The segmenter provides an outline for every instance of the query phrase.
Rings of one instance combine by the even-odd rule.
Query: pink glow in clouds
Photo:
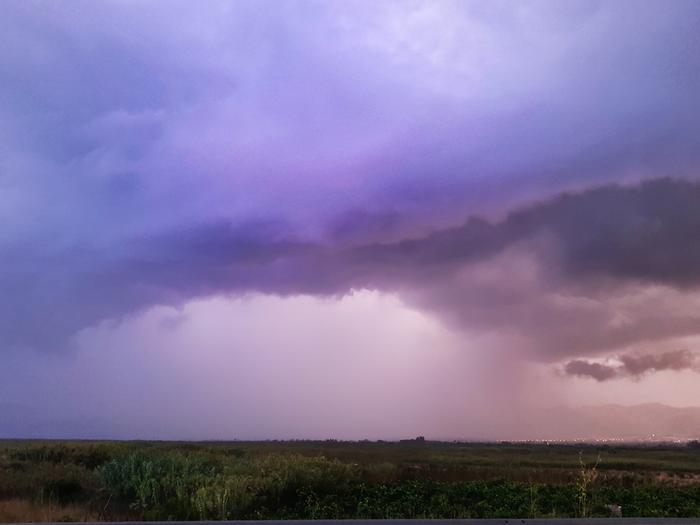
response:
[[[229,300],[220,298],[190,303],[180,310],[158,308],[119,323],[106,322],[79,335],[79,349],[68,360],[47,358],[31,367],[16,366],[2,369],[2,391],[6,413],[24,411],[5,427],[6,432],[38,437],[97,437],[179,439],[253,439],[286,438],[395,439],[420,435],[443,439],[505,439],[541,437],[542,416],[562,406],[625,400],[629,403],[659,401],[682,406],[700,395],[696,376],[680,374],[661,375],[638,383],[623,382],[588,388],[586,381],[563,379],[548,368],[517,360],[498,349],[514,342],[502,337],[456,335],[428,317],[406,307],[394,297],[361,290],[341,299],[320,300],[309,297],[284,299],[255,295]],[[17,394],[27,383],[33,385],[32,406]],[[568,436],[566,424],[550,431],[549,437]]]
[[[531,437],[539,433],[576,436],[583,414],[570,407],[559,430],[545,425],[553,409],[611,402],[693,405],[700,399],[696,366],[700,345],[700,120],[700,4],[695,0],[590,2],[422,1],[303,1],[116,2],[5,0],[0,5],[0,432],[14,436],[223,438],[318,437],[355,438],[425,436],[451,438]],[[621,432],[642,431],[632,420]]]

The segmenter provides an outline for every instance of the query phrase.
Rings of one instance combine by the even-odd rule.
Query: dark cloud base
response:
[[[570,361],[564,366],[564,373],[573,376],[592,378],[600,382],[613,379],[630,378],[638,379],[646,374],[663,371],[681,371],[688,370],[700,372],[700,362],[697,355],[687,350],[679,350],[655,354],[638,355],[630,354],[617,356],[620,365],[608,365],[579,359]]]
[[[438,230],[422,238],[347,247],[338,244],[300,241],[277,223],[259,223],[236,226],[223,222],[133,240],[130,244],[114,246],[110,254],[79,249],[47,256],[17,249],[4,259],[0,285],[5,299],[0,307],[1,348],[30,347],[59,350],[79,330],[107,318],[120,318],[158,304],[180,304],[190,299],[215,295],[254,292],[283,295],[336,295],[363,287],[397,293],[420,308],[434,312],[458,326],[471,329],[510,332],[527,341],[536,353],[554,358],[608,351],[639,340],[651,340],[700,333],[700,319],[690,312],[683,316],[647,311],[630,326],[611,329],[608,325],[615,298],[632,287],[661,287],[685,291],[700,284],[700,182],[663,178],[629,186],[607,185],[560,195],[511,212],[501,223],[472,218],[459,227]],[[534,265],[535,277],[521,283],[515,274],[528,264]],[[589,369],[589,376],[607,372]]]

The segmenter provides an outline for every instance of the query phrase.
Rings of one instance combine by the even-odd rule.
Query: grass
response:
[[[42,522],[66,522],[89,521],[96,521],[98,517],[96,514],[90,512],[83,505],[63,505],[48,501],[36,501],[13,498],[15,499],[0,500],[0,522],[7,523]]]
[[[517,444],[347,442],[327,441],[261,442],[89,442],[19,441],[0,441],[0,522],[132,520],[176,520],[362,518],[468,518],[609,516],[609,505],[622,505],[623,516],[700,517],[700,448],[678,446],[655,446],[651,447]]]

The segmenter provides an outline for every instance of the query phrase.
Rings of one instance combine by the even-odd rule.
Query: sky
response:
[[[660,403],[675,407],[700,406],[700,24],[700,4],[694,0],[546,1],[208,1],[204,2],[4,0],[0,8],[0,436],[190,439],[378,438],[505,439],[530,436],[541,411],[594,405]]]

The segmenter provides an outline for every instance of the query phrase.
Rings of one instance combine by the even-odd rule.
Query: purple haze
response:
[[[42,2],[9,0],[0,5],[0,273],[0,435],[206,438],[265,437],[507,437],[531,435],[533,414],[552,408],[614,402],[694,405],[699,398],[700,286],[700,4],[694,1],[542,2],[255,1],[223,2]]]

